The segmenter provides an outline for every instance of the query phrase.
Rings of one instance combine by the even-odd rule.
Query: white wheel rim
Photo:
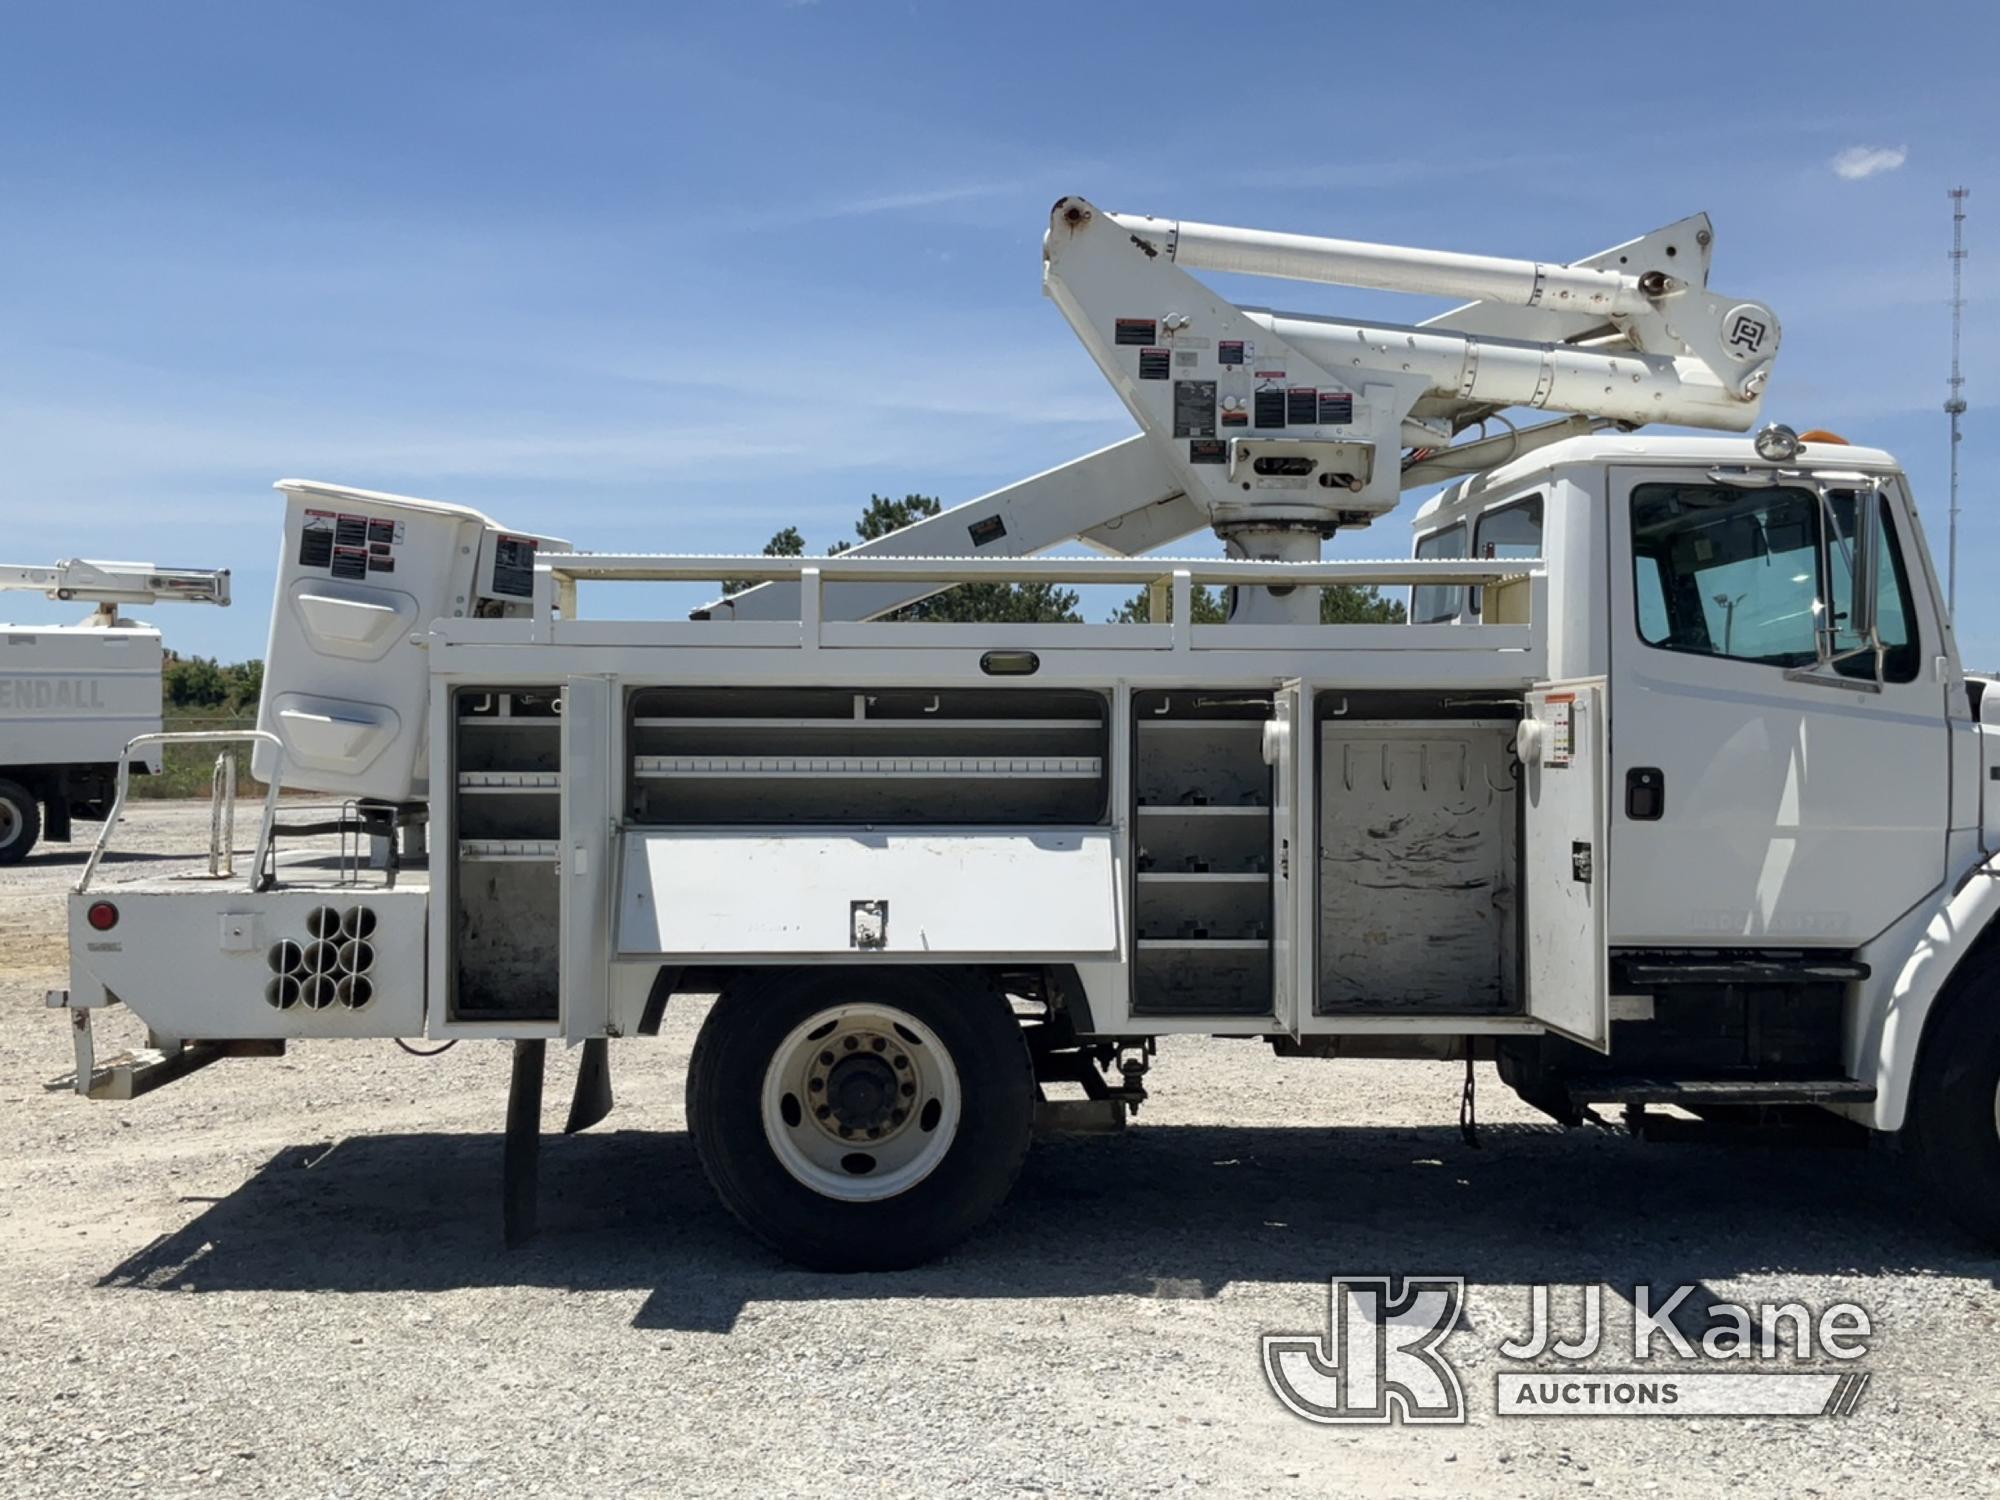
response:
[[[21,811],[10,799],[0,798],[0,850],[9,847],[19,838],[25,826],[25,818]]]
[[[817,1194],[843,1202],[879,1201],[907,1191],[929,1175],[949,1151],[960,1120],[962,1097],[956,1066],[934,1032],[909,1013],[889,1005],[862,1002],[823,1009],[793,1029],[775,1051],[764,1076],[761,1111],[767,1142],[790,1175]]]

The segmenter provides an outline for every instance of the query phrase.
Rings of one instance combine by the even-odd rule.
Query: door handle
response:
[[[1663,817],[1665,801],[1664,773],[1659,768],[1636,767],[1628,770],[1625,785],[1625,812],[1630,821],[1658,821]]]

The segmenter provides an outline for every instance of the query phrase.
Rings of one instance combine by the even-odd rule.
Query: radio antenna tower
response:
[[[1969,190],[1962,186],[1947,190],[1953,208],[1953,242],[1950,254],[1952,275],[1951,320],[1951,366],[1947,399],[1944,405],[1950,423],[1948,571],[1947,596],[1948,613],[1955,622],[1956,573],[1959,508],[1959,472],[1960,418],[1966,410],[1961,369],[1961,330],[1963,309],[1962,274],[1966,253],[1963,242],[1964,206]]]

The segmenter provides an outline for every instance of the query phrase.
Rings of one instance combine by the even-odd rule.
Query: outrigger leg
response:
[[[546,1041],[539,1039],[515,1041],[503,1152],[503,1214],[505,1243],[511,1248],[524,1244],[536,1234],[538,1210],[540,1120],[546,1060]],[[564,1128],[566,1134],[578,1133],[603,1120],[612,1109],[613,1099],[608,1060],[608,1042],[602,1037],[583,1042],[575,1087]]]
[[[546,1042],[540,1038],[515,1041],[514,1045],[503,1154],[503,1225],[505,1242],[509,1248],[521,1246],[535,1235],[537,1216],[540,1119],[546,1056]]]

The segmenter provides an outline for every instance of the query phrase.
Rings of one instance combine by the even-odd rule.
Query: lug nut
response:
[[[852,1128],[847,1125],[843,1124],[838,1127],[838,1134],[843,1138],[850,1138],[853,1134]]]
[[[904,1097],[913,1097],[916,1092],[916,1088],[913,1082],[904,1082],[901,1086],[900,1091]]]
[[[831,1110],[829,1106],[822,1104],[816,1107],[815,1112],[816,1118],[824,1120],[831,1115]]]
[[[816,1093],[820,1092],[823,1088],[823,1080],[814,1077],[809,1080],[808,1085],[809,1091]]]
[[[834,1054],[829,1050],[824,1050],[819,1056],[820,1063],[824,1066],[831,1066],[835,1060]]]
[[[886,1048],[886,1041],[880,1037],[871,1038],[871,1049],[877,1052],[883,1052]]]
[[[893,1059],[893,1066],[900,1070],[908,1069],[909,1063],[907,1057],[898,1053]]]
[[[900,1107],[893,1110],[890,1117],[892,1124],[900,1125],[907,1117],[907,1111]]]
[[[848,1036],[843,1043],[845,1050],[850,1051],[857,1050],[859,1045],[858,1039],[852,1036]]]

